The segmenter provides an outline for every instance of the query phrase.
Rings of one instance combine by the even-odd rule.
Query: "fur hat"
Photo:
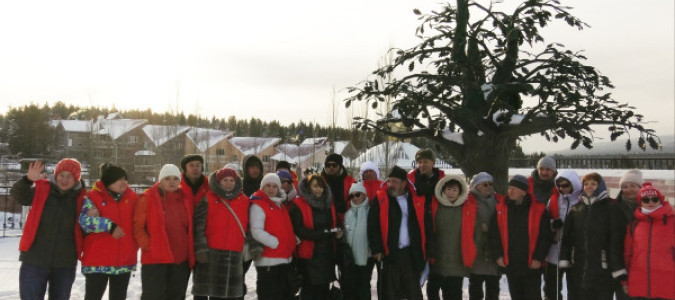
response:
[[[101,176],[100,179],[104,186],[108,186],[114,183],[123,178],[127,180],[127,173],[125,169],[121,167],[108,163],[104,163],[99,166]]]
[[[223,168],[217,171],[215,175],[215,177],[217,181],[218,182],[222,181],[224,178],[229,177],[233,177],[236,181],[239,177],[236,171],[233,169],[227,167],[223,167]]]
[[[268,184],[268,183],[272,183],[276,184],[280,189],[281,185],[281,184],[279,176],[275,173],[268,173],[263,177],[261,182],[260,185],[261,188]]]
[[[547,168],[553,170],[554,172],[557,171],[556,164],[556,162],[554,158],[549,156],[544,156],[538,161],[537,165],[537,169],[542,168]]]
[[[56,164],[54,172],[54,177],[57,177],[62,171],[66,171],[72,174],[76,182],[80,182],[81,172],[81,165],[76,159],[72,158],[64,158]]]
[[[619,186],[622,186],[624,182],[625,183],[634,183],[640,186],[642,186],[644,182],[643,175],[641,171],[636,169],[631,169],[633,170],[629,170],[621,177],[620,181]]]
[[[485,172],[480,172],[473,177],[470,184],[472,188],[484,182],[489,182],[493,181],[493,178],[489,173]]]
[[[508,186],[512,186],[527,192],[529,189],[529,182],[527,178],[525,176],[521,175],[514,175],[511,179],[508,184]]]
[[[275,170],[277,170],[281,168],[291,170],[291,166],[289,162],[287,161],[279,161],[276,166]]]
[[[343,157],[340,155],[335,153],[331,153],[333,154],[330,154],[326,157],[325,162],[324,164],[328,164],[330,162],[334,162],[338,164],[338,165],[342,165],[343,163]]]
[[[424,149],[420,149],[416,152],[415,157],[415,161],[417,161],[421,159],[428,159],[435,162],[435,156],[432,150],[428,148]]]
[[[183,157],[180,162],[180,165],[183,172],[186,172],[186,165],[190,162],[195,161],[199,161],[203,164],[202,165],[204,164],[204,160],[202,156],[198,154],[188,154]],[[202,169],[203,171],[203,166]]]
[[[403,169],[397,166],[394,166],[388,176],[388,178],[397,178],[403,181],[407,181],[407,172]]]
[[[174,176],[179,178],[180,180],[181,178],[181,173],[177,166],[176,166],[172,164],[165,164],[160,171],[158,178],[158,181],[162,181],[165,178],[170,176]]]
[[[653,187],[651,182],[644,182],[644,183],[638,194],[638,196],[637,200],[640,201],[644,197],[650,197],[655,196],[659,198],[661,202],[665,202],[665,196],[657,189]]]
[[[371,170],[375,172],[378,180],[380,177],[380,172],[377,166],[374,162],[370,161],[367,161],[363,163],[360,168],[360,177],[362,181],[363,179],[363,173],[368,170]]]

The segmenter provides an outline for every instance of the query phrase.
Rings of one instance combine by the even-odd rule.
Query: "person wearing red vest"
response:
[[[476,256],[476,235],[480,230],[480,222],[476,222],[477,210],[477,204],[475,198],[468,198],[469,191],[465,180],[460,175],[445,175],[437,184],[431,206],[431,212],[433,228],[433,244],[435,256],[431,264],[429,280],[427,284],[427,299],[441,299],[439,293],[442,289],[443,299],[462,299],[462,286],[464,277],[468,277]]]
[[[194,206],[191,195],[187,195],[180,187],[181,173],[177,166],[170,164],[165,164],[160,171],[157,183],[143,193],[136,205],[133,222],[133,234],[142,251],[141,256],[141,270],[142,292],[141,299],[185,299],[190,272],[195,263],[192,219]]]
[[[635,217],[628,229],[625,240],[625,262],[628,272],[627,283],[624,278],[623,283],[628,295],[634,299],[675,299],[675,216],[672,208],[662,193],[649,182],[645,182],[638,196],[641,206],[635,212]]]
[[[368,199],[371,203],[376,198],[376,194],[379,189],[382,188],[383,182],[380,178],[380,172],[376,164],[370,161],[362,163],[360,170],[360,181],[366,190]]]
[[[604,181],[599,173],[588,173],[582,179],[583,192],[578,202],[568,212],[563,229],[562,240],[558,268],[570,268],[572,289],[577,295],[577,299],[609,300],[613,299],[614,289],[614,282],[608,264],[608,256],[610,241],[610,209],[613,201],[610,197]]]
[[[341,238],[343,232],[337,228],[336,213],[329,188],[321,175],[313,174],[299,182],[299,196],[295,198],[290,206],[289,211],[295,234],[300,239],[300,243],[297,247],[296,254],[298,268],[304,279],[302,285],[300,299],[328,299],[329,283],[336,280],[335,273],[336,260],[335,255],[335,239]]]
[[[184,194],[192,196],[192,200],[195,206],[204,198],[209,190],[209,185],[208,178],[203,174],[204,168],[204,160],[202,156],[197,154],[190,154],[182,157],[180,164],[182,172],[181,187],[184,191]]]
[[[371,251],[379,263],[379,269],[378,274],[382,276],[380,283],[381,298],[388,299],[423,299],[422,292],[420,285],[421,276],[427,260],[427,256],[432,257],[431,250],[432,225],[430,211],[426,209],[424,196],[417,195],[413,185],[407,180],[406,171],[395,165],[388,176],[386,187],[378,191],[376,198],[368,214],[368,238]]]
[[[557,175],[556,160],[549,156],[544,156],[538,161],[536,169],[532,171],[531,175],[528,179],[529,183],[529,187],[528,191],[537,201],[546,205],[549,199],[553,196],[557,194],[554,181]],[[550,212],[552,220],[558,218],[554,216],[555,212],[553,213]]]
[[[220,299],[236,299],[244,296],[243,248],[248,225],[249,198],[242,193],[242,181],[234,169],[224,167],[210,175],[208,182],[210,186],[208,193],[195,208],[194,221],[195,254],[197,262],[194,269],[192,291],[195,300]]]
[[[408,173],[407,177],[414,187],[418,196],[422,196],[425,197],[425,206],[430,207],[434,194],[434,190],[438,181],[446,175],[442,170],[434,167],[436,160],[435,155],[431,149],[421,149],[416,152],[415,159],[416,168]]]
[[[82,247],[82,231],[77,223],[77,219],[85,194],[84,183],[80,181],[81,167],[77,160],[66,158],[56,164],[53,180],[46,180],[42,173],[45,165],[39,161],[30,164],[26,175],[13,184],[10,190],[10,196],[22,205],[31,207],[26,220],[19,246],[21,266],[19,276],[20,299],[43,299],[49,285],[49,299],[69,299],[76,272],[77,261],[80,256]]]
[[[326,157],[323,170],[321,173],[330,188],[338,218],[338,225],[342,227],[345,212],[348,208],[349,199],[348,198],[351,185],[356,182],[353,177],[347,171],[343,164],[343,157],[333,152]]]
[[[101,177],[88,193],[83,204],[79,219],[79,223],[85,235],[82,259],[82,272],[86,278],[85,289],[85,299],[102,299],[109,283],[109,300],[121,300],[126,299],[129,280],[132,271],[136,270],[138,247],[132,233],[132,222],[134,210],[138,197],[138,195],[128,187],[126,170],[121,167],[107,163],[99,165]]]
[[[541,299],[541,280],[542,264],[549,249],[551,242],[550,220],[545,205],[533,200],[528,192],[529,184],[527,178],[521,175],[514,175],[509,182],[507,199],[499,202],[496,207],[496,212],[490,224],[490,244],[492,255],[496,260],[497,264],[504,269],[507,277],[511,299],[518,300],[534,300]]]
[[[257,273],[256,292],[259,300],[276,299],[293,299],[295,291],[291,290],[288,278],[291,271],[291,264],[296,246],[296,237],[293,230],[293,226],[286,205],[282,202],[286,199],[285,192],[279,188],[281,184],[277,173],[268,173],[261,180],[261,188],[251,196],[251,205],[249,211],[249,219],[252,236],[257,241],[263,245],[262,255],[254,260]]]

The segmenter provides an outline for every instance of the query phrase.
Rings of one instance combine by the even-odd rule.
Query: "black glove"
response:
[[[556,231],[562,228],[564,223],[563,222],[561,219],[554,219],[552,222],[551,226],[554,231]]]

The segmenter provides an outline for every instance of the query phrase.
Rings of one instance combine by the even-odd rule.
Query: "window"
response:
[[[238,156],[237,155],[233,155],[232,158],[232,162],[238,162]]]
[[[137,143],[138,141],[138,136],[134,135],[132,135],[128,137],[128,142],[131,143]]]
[[[216,149],[216,154],[219,156],[225,155],[225,153],[224,149],[220,148]]]
[[[270,156],[268,155],[263,155],[263,162],[269,162],[270,160]]]

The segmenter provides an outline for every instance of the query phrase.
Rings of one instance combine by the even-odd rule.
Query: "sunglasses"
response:
[[[362,197],[360,196],[364,194],[362,193],[353,193],[355,194],[350,194],[349,196],[349,200],[354,199],[352,198]]]
[[[641,201],[646,204],[650,202],[650,201],[656,203],[660,202],[660,199],[657,197],[645,197],[641,198]]]
[[[326,162],[325,167],[337,167],[340,165],[336,163],[327,163]]]

